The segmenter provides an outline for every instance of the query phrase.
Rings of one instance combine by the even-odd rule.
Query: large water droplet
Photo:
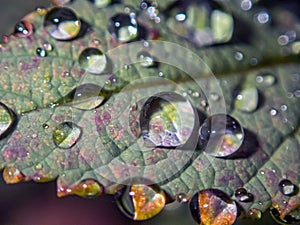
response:
[[[235,197],[241,202],[250,202],[254,200],[254,198],[252,194],[247,192],[247,190],[243,188],[240,188],[236,190],[235,193]]]
[[[135,18],[135,14],[131,14],[129,15],[124,13],[120,13],[115,15],[110,19],[108,29],[112,36],[113,36],[121,42],[128,42],[132,41],[138,37],[138,26],[137,22]]]
[[[57,40],[70,40],[76,38],[80,31],[81,27],[81,23],[74,12],[70,9],[65,7],[55,7],[49,11],[45,17],[44,23],[44,27],[45,29],[49,34],[49,35]]]
[[[76,195],[87,198],[94,198],[99,196],[104,193],[104,189],[102,185],[95,180],[93,179],[87,179],[85,180],[84,180],[75,185],[72,185],[68,187],[62,187],[58,188],[57,192],[57,196],[59,197],[63,197],[69,195]]]
[[[54,142],[59,148],[66,149],[70,148],[76,144],[76,143],[79,139],[81,135],[81,128],[75,124],[71,122],[63,122],[57,126],[53,132],[53,136]]]
[[[141,111],[140,118],[140,123],[143,137],[147,146],[154,147],[175,147],[180,146],[185,144],[190,137],[194,129],[195,125],[195,115],[194,110],[191,104],[187,99],[176,93],[170,92],[163,92],[149,98],[145,103]]]
[[[11,131],[15,124],[16,120],[16,114],[10,109],[7,106],[0,102],[0,139],[1,139],[7,135],[8,135],[10,131]]]
[[[254,86],[247,86],[240,91],[236,97],[235,102],[235,108],[245,112],[251,112],[255,111],[258,105],[258,98],[259,100],[258,92],[257,88]]]
[[[282,224],[289,224],[287,225],[294,224],[298,224],[300,221],[300,219],[299,218],[295,218],[295,217],[291,215],[286,215],[283,219],[282,217],[276,208],[271,208],[270,211],[272,217],[277,223]]]
[[[107,65],[107,60],[106,55],[102,53],[99,49],[93,48],[88,48],[84,50],[83,50],[80,55],[79,58],[79,63],[82,68],[91,73],[96,74],[101,74],[105,69]]]
[[[226,157],[231,155],[235,153],[239,149],[243,142],[244,138],[244,131],[239,122],[231,116],[223,114],[217,114],[211,116],[205,120],[201,127],[199,131],[199,143],[202,148],[205,148],[204,151],[211,155],[218,157]]]
[[[234,223],[237,217],[237,207],[235,202],[225,193],[219,190],[213,189],[207,189],[201,191],[194,195],[190,202],[190,210],[193,217],[198,224],[222,225],[224,224],[231,225]]]
[[[284,179],[280,181],[279,185],[279,189],[281,192],[283,194],[287,196],[291,196],[295,194],[296,194],[297,190],[297,188],[291,181],[287,179]]]
[[[116,197],[118,206],[123,213],[130,218],[134,220],[145,220],[153,217],[159,213],[164,207],[166,203],[166,197],[164,192],[160,189],[158,185],[133,184],[131,186],[127,186],[122,189],[116,193]]]
[[[26,178],[20,171],[20,170],[14,167],[5,167],[3,173],[3,177],[4,181],[8,184],[12,184],[21,182],[26,180]]]
[[[33,32],[34,29],[32,24],[27,21],[23,20],[21,21],[15,25],[14,31],[13,34],[14,35],[18,37],[26,37],[30,36]]]

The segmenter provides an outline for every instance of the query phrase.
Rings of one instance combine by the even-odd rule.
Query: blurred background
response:
[[[187,205],[180,206],[176,205],[167,206],[165,210],[159,215],[151,220],[143,222],[133,222],[125,217],[118,209],[113,196],[102,196],[96,199],[84,199],[74,196],[65,197],[60,199],[56,197],[56,182],[40,184],[30,182],[11,185],[6,185],[3,180],[1,173],[0,180],[0,225],[94,225],[134,225],[138,224],[143,225],[196,225],[191,218]],[[46,6],[50,5],[50,0],[0,0],[0,13],[1,17],[0,24],[0,36],[7,35],[11,33],[16,22],[18,22],[23,16],[32,11],[38,6]],[[266,213],[261,221],[239,221],[235,225],[258,224],[266,224],[270,225],[275,224],[270,218],[269,213]]]

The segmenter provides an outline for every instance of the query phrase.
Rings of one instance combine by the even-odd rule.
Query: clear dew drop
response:
[[[49,127],[49,125],[45,123],[41,126],[45,129],[48,129]]]
[[[57,189],[57,196],[59,197],[63,197],[69,195],[77,195],[81,197],[88,198],[94,198],[99,196],[103,194],[104,192],[104,188],[100,183],[93,179],[86,179],[76,184],[66,187],[61,187]]]
[[[110,19],[108,29],[111,35],[121,42],[129,42],[135,40],[138,36],[138,25],[135,16],[136,15],[132,13],[130,14],[120,13],[115,15]]]
[[[130,186],[126,186],[122,189],[118,191],[115,195],[119,209],[128,217],[134,220],[140,221],[149,219],[161,212],[164,207],[166,203],[166,197],[164,191],[160,189],[158,185],[133,184]]]
[[[256,78],[256,80],[257,84],[267,87],[273,86],[276,82],[276,77],[272,74],[265,73],[267,74],[258,75]]]
[[[35,8],[35,12],[39,15],[41,16],[46,14],[47,13],[47,9],[46,8],[42,6],[39,6]]]
[[[243,142],[244,138],[244,131],[239,122],[231,116],[223,114],[217,114],[209,117],[204,121],[200,128],[199,133],[199,146],[204,149],[205,152],[213,156],[218,157],[226,157],[231,155],[238,151]]]
[[[111,4],[114,0],[88,0],[91,2],[98,8],[103,8]]]
[[[272,117],[275,116],[277,116],[278,112],[279,111],[273,108],[272,109],[271,108],[269,112]]]
[[[220,95],[218,93],[214,92],[213,92],[209,94],[211,95],[210,96],[211,100],[216,101],[220,100]]]
[[[138,53],[138,56],[137,57],[140,62],[140,63],[143,67],[147,67],[147,68],[155,66],[155,61],[153,57],[152,55],[151,57],[151,54],[145,51]]]
[[[107,60],[106,55],[102,53],[103,52],[96,48],[88,48],[84,50],[83,50],[80,55],[79,58],[79,63],[82,68],[86,71],[95,74],[99,74],[103,73],[107,66]]]
[[[33,32],[34,29],[32,24],[27,21],[23,20],[21,21],[15,25],[15,26],[14,30],[13,35],[19,37],[26,37],[30,36]]]
[[[80,31],[81,27],[81,23],[76,14],[71,9],[64,7],[54,7],[49,11],[45,17],[44,23],[44,27],[47,32],[48,32],[50,36],[57,40],[70,40],[76,38]]]
[[[7,134],[8,135],[13,128],[16,122],[16,114],[9,108],[4,104],[0,102],[0,139],[4,138]]]
[[[8,184],[13,184],[21,182],[26,180],[26,177],[22,174],[20,170],[12,166],[10,167],[5,167],[3,173],[3,177],[4,181]]]
[[[256,110],[258,105],[259,97],[257,88],[254,86],[246,86],[248,87],[244,87],[237,95],[234,102],[235,106],[235,108],[245,112],[252,112]]]
[[[259,209],[255,208],[251,208],[248,212],[247,214],[250,219],[255,220],[260,220],[262,217],[262,213]]]
[[[37,55],[41,57],[47,57],[47,51],[45,49],[41,48],[37,48],[36,51]]]
[[[195,221],[199,224],[203,224],[224,225],[222,224],[232,225],[235,221],[237,217],[238,211],[236,203],[225,193],[219,190],[213,189],[205,189],[195,194],[192,198],[189,205],[191,213]]]
[[[297,190],[297,188],[291,181],[287,179],[284,179],[280,181],[278,185],[279,187],[280,192],[284,195],[288,196],[292,196],[296,194]]]
[[[76,144],[80,137],[82,132],[81,128],[75,124],[71,122],[63,122],[56,127],[53,132],[53,139],[56,146],[63,149],[68,149],[72,147]]]
[[[245,188],[240,188],[236,190],[235,193],[235,197],[236,197],[238,201],[243,202],[252,202],[254,200],[254,196],[250,193],[249,194]]]
[[[180,193],[176,195],[176,201],[180,203],[184,203],[188,202],[188,198],[187,198],[186,194],[182,193]]]
[[[263,24],[265,24],[269,22],[270,20],[270,16],[268,12],[266,11],[263,11],[259,12],[259,13],[255,15],[255,19],[258,23]]]
[[[252,0],[242,0],[241,5],[241,9],[244,11],[249,11],[252,7]]]
[[[184,145],[190,137],[194,129],[195,123],[195,115],[193,107],[189,101],[185,98],[177,93],[169,92],[162,92],[154,96],[150,97],[144,104],[141,111],[140,118],[140,123],[142,134],[143,139],[146,146],[153,147],[175,147]]]

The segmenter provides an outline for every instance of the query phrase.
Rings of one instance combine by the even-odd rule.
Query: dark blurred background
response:
[[[56,197],[56,186],[55,182],[40,184],[30,182],[12,185],[6,185],[3,181],[1,173],[0,182],[0,225],[138,225],[195,225],[188,210],[188,206],[182,206],[178,208],[175,206],[169,206],[158,216],[151,220],[144,222],[133,222],[125,217],[118,209],[113,196],[102,196],[96,199],[84,199],[74,196],[65,197],[60,199]],[[0,22],[0,33],[1,37],[11,33],[16,22],[20,20],[23,16],[32,11],[38,6],[46,6],[50,5],[50,0],[0,0],[0,13],[1,17]],[[268,212],[259,223],[264,224],[272,225]],[[249,222],[241,221],[237,224],[259,224],[257,222]]]

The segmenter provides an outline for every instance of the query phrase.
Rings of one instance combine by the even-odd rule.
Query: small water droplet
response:
[[[288,109],[287,105],[281,105],[280,109],[282,110],[280,111],[286,111]]]
[[[48,10],[44,7],[40,6],[35,8],[35,12],[39,13],[37,14],[40,15],[46,15],[47,11]]]
[[[252,7],[252,0],[244,0],[241,2],[241,6],[242,10],[247,11],[251,9]]]
[[[53,132],[53,140],[57,147],[64,149],[68,149],[72,147],[76,144],[80,137],[82,132],[80,127],[75,124],[71,122],[63,122],[57,126]]]
[[[236,221],[238,211],[236,203],[225,193],[219,190],[213,189],[205,189],[195,194],[192,198],[190,202],[190,210],[193,217],[195,221],[199,224],[232,224]],[[218,221],[216,223],[211,221]]]
[[[186,194],[182,193],[180,193],[176,195],[176,201],[181,203],[185,203],[189,201],[188,200],[186,196]]]
[[[132,41],[138,37],[138,27],[136,19],[134,14],[133,13],[129,15],[124,13],[120,13],[115,15],[110,19],[108,29],[112,36],[114,37],[121,42],[128,42]]]
[[[248,214],[247,212],[249,218],[253,220],[260,220],[262,217],[262,213],[259,209],[253,208],[251,208],[248,212]]]
[[[143,52],[138,53],[138,59],[143,67],[153,67],[155,64],[154,58],[147,52],[143,51]]]
[[[249,194],[245,188],[240,188],[235,191],[235,195],[238,201],[243,202],[252,202],[254,200],[254,196],[250,193]]]
[[[8,184],[12,184],[21,182],[26,180],[26,178],[20,171],[20,170],[14,167],[5,167],[3,173],[3,177],[4,181]]]
[[[113,3],[115,1],[113,0],[87,0],[93,3],[97,8],[104,8],[109,5]]]
[[[153,217],[159,213],[164,207],[166,203],[166,198],[165,194],[158,185],[132,184],[131,186],[127,186],[117,192],[115,196],[117,201],[117,205],[122,212],[131,219],[139,221],[149,219]]]
[[[244,131],[239,122],[231,116],[223,114],[217,114],[209,117],[204,121],[199,131],[199,144],[201,148],[205,148],[204,151],[209,154],[216,157],[226,157],[233,154],[238,151],[243,142],[244,138]]]
[[[298,91],[297,89],[294,93],[294,96],[298,98],[300,98],[300,88]]]
[[[146,146],[153,147],[172,147],[183,146],[190,137],[194,128],[195,124],[195,115],[194,110],[191,104],[187,99],[180,95],[172,92],[163,92],[149,98],[145,103],[142,108],[140,116],[140,122],[142,134]]]
[[[0,102],[0,139],[7,136],[14,127],[14,126],[16,122],[16,114],[9,108],[4,104]]]
[[[57,189],[57,196],[59,197],[63,197],[69,195],[77,195],[81,197],[88,198],[94,198],[99,196],[104,193],[104,187],[94,179],[85,179],[77,184],[66,187],[61,187]]]
[[[239,51],[236,51],[234,54],[234,58],[238,61],[242,61],[244,57],[243,53]]]
[[[270,112],[271,117],[272,116],[276,116],[278,113],[279,112],[275,109],[271,109]]]
[[[211,94],[210,92],[210,97],[213,101],[217,101],[220,100],[220,97],[218,93],[212,92]]]
[[[27,21],[23,20],[21,21],[15,25],[14,31],[13,34],[14,35],[18,37],[26,37],[30,36],[33,32],[34,29],[32,24]]]
[[[70,40],[76,38],[80,31],[81,27],[81,23],[76,14],[71,9],[64,7],[54,7],[49,11],[45,17],[44,23],[44,27],[47,32],[48,32],[50,36],[57,40]]]
[[[258,92],[257,88],[254,86],[247,86],[240,91],[236,97],[235,102],[235,108],[245,112],[252,112],[256,110],[258,105],[258,98],[259,100]]]
[[[43,167],[43,165],[41,164],[37,164],[34,166],[34,170],[41,170]]]
[[[296,194],[297,190],[296,186],[289,180],[288,179],[284,179],[280,181],[279,185],[279,189],[281,192],[283,194],[287,196],[291,196],[295,194]]]
[[[268,12],[266,11],[263,11],[259,12],[257,15],[256,13],[256,18],[257,22],[259,22],[261,24],[265,24],[269,22],[270,20],[270,16]]]
[[[265,173],[265,171],[261,170],[260,173],[262,175],[266,174]]]
[[[159,77],[163,77],[164,75],[164,73],[160,71],[158,74]]]
[[[93,48],[88,48],[84,50],[83,50],[80,55],[79,58],[79,63],[82,68],[88,72],[95,74],[101,74],[105,69],[107,65],[107,60],[106,55],[102,53],[99,49]]]
[[[49,125],[45,123],[42,125],[44,129],[48,129],[49,127]]]
[[[46,57],[47,56],[47,52],[42,48],[37,48],[36,51],[37,55],[41,57]]]
[[[51,43],[47,42],[43,43],[43,46],[44,50],[48,51],[49,52],[53,51],[53,47]]]
[[[286,35],[280,35],[277,39],[278,44],[282,46],[287,45],[289,42],[289,37]]]

